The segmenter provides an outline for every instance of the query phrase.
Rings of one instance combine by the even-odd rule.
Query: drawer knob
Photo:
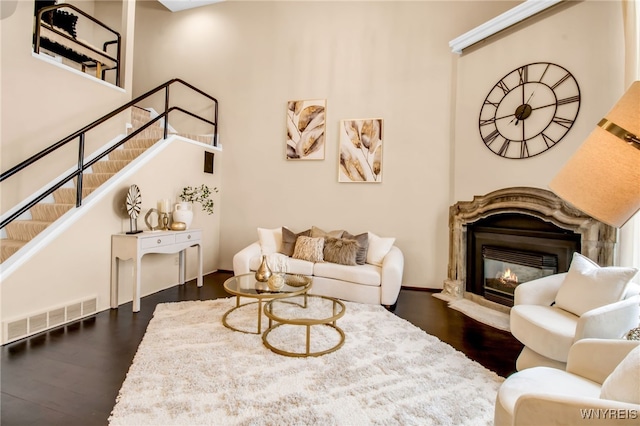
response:
[[[160,239],[158,239],[157,242],[157,244],[160,244],[162,240]]]
[[[190,239],[191,239],[191,234],[189,234],[187,238]]]

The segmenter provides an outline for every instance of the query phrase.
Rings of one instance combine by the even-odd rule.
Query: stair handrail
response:
[[[80,207],[82,203],[82,182],[84,171],[122,145],[139,134],[159,120],[164,119],[163,134],[163,140],[168,137],[168,117],[170,112],[177,110],[208,124],[214,127],[212,146],[218,146],[218,103],[217,99],[183,80],[178,78],[174,78],[148,91],[109,113],[28,158],[6,171],[0,174],[0,183],[23,170],[77,138],[79,142],[78,153],[78,166],[74,171],[62,178],[4,219],[0,223],[0,230],[38,203],[68,182],[77,177],[76,207]],[[92,159],[86,162],[84,158],[84,143],[85,133],[100,125],[131,107],[135,107],[138,103],[164,89],[165,91],[165,100],[164,111]],[[213,102],[214,110],[214,119],[211,121],[177,106],[169,107],[170,99],[170,86],[175,83],[179,83],[207,98]]]
[[[65,34],[51,26],[50,30],[62,37],[80,45],[92,51],[103,55],[116,62],[116,74],[115,85],[119,87],[120,83],[121,53],[121,35],[116,31],[72,4],[66,3],[62,3],[40,8],[37,12],[34,39],[34,52],[39,54],[41,41],[40,32],[41,34],[42,18],[43,14],[57,9],[70,8],[116,36],[116,40],[105,42],[103,46],[104,51],[100,52],[90,45],[82,41]],[[109,55],[106,50],[107,45],[115,43],[117,46],[116,59]],[[102,73],[104,80],[104,70]]]

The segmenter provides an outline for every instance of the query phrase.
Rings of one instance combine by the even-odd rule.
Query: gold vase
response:
[[[267,282],[272,273],[267,262],[267,256],[263,254],[261,263],[257,270],[255,274],[255,279],[260,282]]]

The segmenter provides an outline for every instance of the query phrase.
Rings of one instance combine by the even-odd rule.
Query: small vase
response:
[[[255,274],[255,279],[259,282],[267,282],[272,273],[267,262],[267,256],[263,254],[261,263],[257,270]]]
[[[181,202],[175,204],[174,210],[172,216],[172,220],[175,222],[181,222],[185,224],[187,229],[189,228],[193,219],[193,214],[192,207],[191,203],[187,202]]]

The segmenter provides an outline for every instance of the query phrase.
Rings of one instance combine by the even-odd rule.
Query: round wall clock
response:
[[[482,106],[479,117],[479,131],[484,144],[495,154],[505,158],[519,159],[531,157],[542,153],[559,143],[574,124],[580,107],[580,89],[574,76],[566,69],[553,63],[539,62],[525,65],[512,71],[499,80],[489,92]]]

